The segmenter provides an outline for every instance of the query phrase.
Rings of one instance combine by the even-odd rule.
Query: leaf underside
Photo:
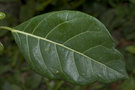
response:
[[[128,77],[127,76],[127,74],[125,70],[125,65],[123,60],[123,56],[114,47],[114,42],[108,31],[104,25],[99,21],[95,18],[91,16],[81,12],[75,11],[70,11],[64,10],[66,11],[61,11],[53,12],[37,16],[21,24],[14,28],[12,32],[16,42],[25,58],[29,66],[36,72],[43,76],[47,77],[51,79],[61,79],[70,82],[74,84],[84,85],[92,83],[96,81],[100,82],[107,83],[120,79]]]

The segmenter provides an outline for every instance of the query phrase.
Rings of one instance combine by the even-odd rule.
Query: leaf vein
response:
[[[24,32],[17,30],[14,29],[12,32],[17,32],[25,35],[29,35],[29,36],[41,39],[49,42],[60,46],[70,50],[79,54],[93,61],[106,67],[120,74],[121,76],[122,74],[121,73],[109,67],[104,64],[102,64],[102,63],[97,61],[90,57],[84,54],[70,48],[64,45],[50,40],[39,36],[33,35],[29,33]]]
[[[76,62],[74,54],[74,51],[73,54],[73,61],[77,70],[77,71],[79,75],[79,77],[83,77],[86,81],[88,81],[88,80],[84,78],[79,72]]]
[[[82,52],[83,53],[85,53],[90,50],[99,46],[104,46],[102,45],[98,45],[91,47],[88,49]]]
[[[67,42],[72,40],[77,37],[83,34],[93,32],[101,32],[99,31],[91,31],[87,30],[85,31],[73,36],[65,41],[63,44],[67,43]]]
[[[21,47],[21,40],[17,32],[16,34],[19,39],[20,45]]]
[[[28,35],[26,35],[26,39],[28,50],[28,55],[30,62],[31,60],[32,65],[33,69],[34,67],[31,57],[29,49],[29,46]]]
[[[25,31],[28,26],[30,25],[33,20],[34,19],[31,19],[24,29],[23,31]]]
[[[72,20],[65,21],[61,23],[60,23],[50,30],[45,37],[46,38],[57,28],[63,24],[73,20],[75,19],[70,19]]]
[[[81,35],[82,34],[89,32],[91,31],[86,31],[81,33],[80,33],[70,38],[63,43],[64,44],[76,37]]]
[[[41,20],[33,30],[32,33],[33,34],[39,26],[39,24],[40,26],[42,22],[51,16],[55,14],[56,13],[53,13],[49,15],[45,18]]]
[[[38,43],[39,51],[41,57],[47,70],[54,76],[52,72],[48,69],[48,65],[47,67],[44,57],[43,59],[43,55],[41,51],[40,39],[38,39]]]
[[[63,70],[62,67],[61,61],[59,57],[58,51],[56,45],[57,44],[53,44],[55,45],[55,48],[58,59],[61,70],[65,76],[65,77],[69,78],[68,77]]]

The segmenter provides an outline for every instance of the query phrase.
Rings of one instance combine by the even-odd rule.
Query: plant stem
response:
[[[14,29],[11,28],[6,26],[0,26],[0,29],[5,29],[11,31],[12,33]]]

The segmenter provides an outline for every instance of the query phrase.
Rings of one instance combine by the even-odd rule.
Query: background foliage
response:
[[[129,79],[124,80],[120,80],[116,82],[109,84],[98,83],[96,82],[93,84],[86,86],[78,86],[72,85],[63,81],[59,81],[49,80],[46,78],[42,77],[31,71],[28,67],[15,42],[10,32],[6,31],[0,31],[0,85],[0,90],[135,90],[135,22],[135,0],[0,0],[0,11],[5,12],[7,16],[7,18],[1,21],[0,20],[0,25],[4,25],[13,27],[24,21],[25,21],[34,16],[52,11],[69,9],[67,10],[77,10],[82,11],[96,17],[102,22],[103,22],[113,36],[116,42],[116,46],[123,54],[125,58],[126,66],[129,75]]]

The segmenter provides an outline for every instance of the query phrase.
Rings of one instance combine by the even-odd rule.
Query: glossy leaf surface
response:
[[[123,57],[120,53],[120,52],[115,49],[114,48],[114,42],[108,31],[102,23],[95,18],[87,14],[76,11],[56,11],[58,12],[53,12],[37,16],[29,20],[14,28],[12,32],[13,35],[22,53],[27,61],[29,66],[35,71],[41,75],[52,79],[62,79],[70,82],[76,84],[84,85],[95,82],[95,81],[107,83],[120,79],[128,77],[127,76],[125,69],[125,65],[123,61]]]

